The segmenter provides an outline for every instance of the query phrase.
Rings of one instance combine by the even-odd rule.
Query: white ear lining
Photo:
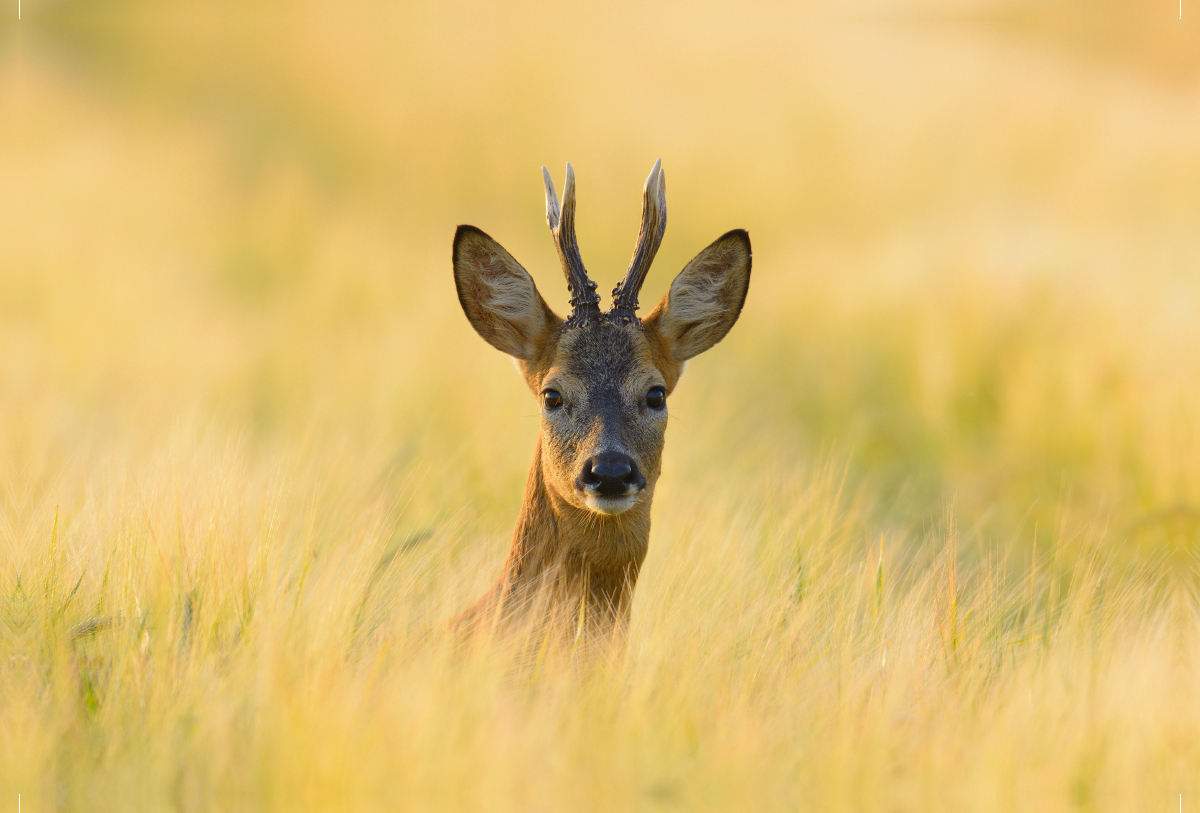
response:
[[[684,361],[704,352],[724,338],[739,316],[749,281],[751,253],[747,234],[741,230],[735,230],[723,236],[700,252],[679,274],[672,283],[661,318],[662,331],[671,344],[674,358]]]

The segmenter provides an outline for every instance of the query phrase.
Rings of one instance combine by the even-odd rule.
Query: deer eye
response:
[[[563,407],[563,399],[560,393],[556,390],[551,389],[547,389],[542,392],[543,403],[546,408],[550,410],[554,410]]]
[[[661,409],[665,406],[666,394],[665,388],[658,386],[654,386],[648,392],[646,398],[646,405],[653,409]]]

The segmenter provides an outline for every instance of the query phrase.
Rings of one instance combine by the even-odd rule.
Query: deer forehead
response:
[[[640,327],[603,320],[563,330],[550,354],[541,386],[570,391],[580,396],[590,393],[628,392],[635,397],[643,387],[666,384],[663,373],[659,370],[652,347]]]

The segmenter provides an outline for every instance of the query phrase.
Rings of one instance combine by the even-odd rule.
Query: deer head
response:
[[[459,226],[454,240],[453,267],[459,300],[471,325],[489,344],[513,357],[539,404],[542,428],[523,514],[552,514],[540,531],[536,521],[520,521],[509,568],[519,570],[532,559],[526,550],[546,545],[528,536],[554,535],[558,546],[583,545],[589,550],[546,552],[540,558],[579,559],[594,569],[622,563],[605,545],[628,548],[634,577],[645,551],[650,501],[660,471],[670,397],[688,360],[717,344],[735,324],[747,293],[751,269],[751,245],[745,230],[730,231],[705,248],[678,274],[664,298],[644,319],[637,317],[638,293],[660,245],[666,226],[665,176],[657,161],[645,183],[641,229],[629,268],[613,292],[612,308],[605,313],[581,258],[575,234],[575,180],[569,163],[561,208],[550,176],[543,166],[547,218],[569,287],[572,312],[564,321],[547,305],[528,273],[500,244],[474,226]],[[590,533],[572,536],[571,525],[587,526]],[[603,533],[606,523],[619,531],[615,536]],[[624,579],[630,579],[630,562],[624,563]],[[530,507],[540,499],[543,509]]]

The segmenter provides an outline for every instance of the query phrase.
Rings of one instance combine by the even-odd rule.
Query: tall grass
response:
[[[869,505],[845,490],[844,470],[828,467],[790,476],[765,489],[724,485],[717,501],[680,495],[664,501],[626,650],[587,664],[556,662],[516,670],[500,653],[460,653],[441,638],[441,625],[495,564],[462,518],[448,517],[424,534],[398,531],[406,511],[403,491],[355,472],[360,461],[327,451],[322,469],[297,463],[274,470],[250,471],[243,453],[185,433],[143,472],[98,486],[69,523],[63,520],[10,593],[7,621],[23,632],[25,661],[6,665],[4,765],[31,809],[357,809],[392,806],[521,809],[961,807],[1002,810],[1079,807],[1134,809],[1195,789],[1195,704],[1191,702],[1198,623],[1191,593],[1159,565],[1115,569],[1102,530],[1088,526],[1047,534],[1033,568],[1021,573],[999,551],[967,558],[952,515],[920,540],[873,536]]]
[[[104,6],[25,3],[22,23],[0,22],[0,732],[0,802],[27,810],[633,809],[1164,810],[1194,805],[1200,790],[1196,557],[1200,542],[1200,233],[1194,228],[1200,163],[1196,24],[1107,6],[990,4],[607,7],[603,12],[537,5],[151,5],[130,0]],[[640,182],[662,154],[672,222],[643,299],[653,301],[693,253],[728,228],[748,227],[756,252],[749,301],[731,337],[690,366],[672,400],[666,460],[628,638],[619,650],[517,663],[503,648],[463,652],[445,638],[445,623],[496,578],[538,431],[536,406],[507,363],[472,333],[453,296],[448,253],[454,224],[472,221],[506,244],[560,310],[567,299],[541,215],[538,167],[572,160],[579,177],[581,250],[604,289],[625,265],[636,233]]]

